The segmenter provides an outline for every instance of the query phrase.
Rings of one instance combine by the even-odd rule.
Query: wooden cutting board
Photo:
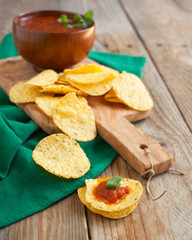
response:
[[[150,111],[141,112],[132,110],[122,104],[116,103],[112,103],[105,101],[103,97],[92,97],[87,97],[89,105],[90,105],[94,113],[98,132],[102,138],[106,140],[127,162],[141,174],[152,167],[149,157],[143,149],[146,147],[150,150],[154,165],[155,175],[165,171],[170,168],[174,160],[173,155],[164,148],[134,126],[130,122],[144,119],[150,115]],[[31,65],[20,57],[14,57],[0,60],[0,86],[9,96],[9,91],[12,86],[18,82],[21,81],[25,82],[37,74]],[[38,124],[43,130],[49,134],[61,132],[53,122],[52,119],[47,116],[39,109],[35,103],[30,103],[26,104],[18,104],[18,106]],[[92,60],[87,58],[81,63],[84,64],[97,63]]]

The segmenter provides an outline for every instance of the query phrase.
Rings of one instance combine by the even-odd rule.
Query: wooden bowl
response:
[[[67,29],[61,26],[63,24],[58,22],[57,19],[60,18],[61,14],[66,14],[70,18],[76,13],[61,11],[37,11],[33,12],[21,14],[15,17],[13,21],[13,36],[15,45],[19,53],[25,60],[29,62],[35,66],[36,70],[41,70],[50,68],[57,71],[61,71],[65,68],[70,67],[82,61],[89,53],[93,45],[95,36],[95,26],[94,22],[90,27],[83,29],[78,28],[72,29]],[[49,19],[49,22],[46,21]]]

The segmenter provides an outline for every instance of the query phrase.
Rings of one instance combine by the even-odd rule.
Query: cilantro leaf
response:
[[[65,26],[69,29],[73,28],[75,27],[71,24],[68,24]]]
[[[121,176],[116,176],[118,177],[115,177],[108,179],[106,183],[106,187],[109,188],[114,189],[120,186],[120,181],[122,180]]]
[[[79,14],[75,14],[73,17],[74,21],[79,22],[83,22],[84,20]]]
[[[106,187],[110,189],[114,189],[120,186],[120,181],[122,180],[121,176],[118,176],[111,178],[106,181]]]
[[[74,27],[79,28],[87,28],[87,24],[84,22],[80,23],[78,23],[73,25]]]
[[[93,21],[92,20],[87,18],[86,20],[85,18],[85,21],[88,27],[92,25]]]
[[[93,16],[94,14],[93,10],[91,10],[87,11],[84,15],[85,19],[88,19],[93,20]]]
[[[66,14],[62,14],[61,17],[56,21],[63,23],[68,23],[68,18]]]
[[[82,16],[78,14],[74,14],[73,17],[73,22],[71,19],[70,20],[66,14],[62,14],[60,18],[56,20],[59,22],[64,23],[70,23],[72,24],[68,24],[65,26],[69,29],[74,28],[82,28],[84,29],[92,25],[93,23],[93,10],[88,10],[90,11],[86,12],[84,16]]]

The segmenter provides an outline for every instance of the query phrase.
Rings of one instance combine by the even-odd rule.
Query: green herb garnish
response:
[[[65,26],[70,29],[73,28],[83,28],[83,29],[88,27],[92,25],[93,21],[93,17],[94,13],[93,10],[90,10],[83,15],[85,16],[78,15],[80,14],[75,14],[73,17],[73,21],[66,16],[68,15],[62,14],[61,17],[56,21],[63,23],[69,23]]]
[[[110,189],[114,189],[120,186],[120,181],[122,180],[121,176],[118,176],[111,178],[106,181],[106,187]]]
[[[74,24],[74,27],[77,28],[86,28],[87,26],[88,25],[84,22],[80,23]]]
[[[79,14],[75,14],[73,17],[74,21],[79,22],[83,22],[84,20]]]
[[[84,14],[85,19],[88,19],[93,20],[93,16],[94,14],[93,10],[90,10]]]
[[[65,26],[69,29],[73,28],[73,25],[69,24],[68,24]]]
[[[66,14],[62,14],[61,17],[56,21],[63,23],[69,23],[73,21],[70,19],[69,20]]]

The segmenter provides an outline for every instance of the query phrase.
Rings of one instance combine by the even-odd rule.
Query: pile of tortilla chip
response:
[[[57,73],[53,70],[49,69],[41,72],[27,82],[20,82],[14,85],[10,90],[9,95],[11,101],[18,104],[35,102],[39,108],[48,116],[53,119],[54,124],[65,134],[61,135],[52,135],[40,142],[37,146],[33,153],[33,158],[35,162],[53,174],[67,178],[76,178],[85,174],[88,170],[90,166],[89,161],[82,155],[80,145],[77,150],[77,144],[75,140],[85,142],[93,140],[97,134],[95,118],[91,108],[88,104],[86,96],[104,96],[106,101],[124,104],[130,108],[140,111],[145,111],[153,108],[153,102],[148,92],[140,79],[136,75],[124,72],[120,74],[119,72],[106,66],[89,64],[90,65],[80,65],[74,69],[66,69],[61,73]],[[85,160],[84,164],[77,161],[78,158]],[[76,166],[76,171],[72,175],[73,165]],[[63,145],[59,147],[58,143],[63,141]],[[69,158],[72,160],[71,166]],[[67,156],[64,158],[60,156]]]
[[[19,82],[12,87],[9,94],[10,96],[10,100],[15,103],[23,103],[36,102],[37,106],[47,115],[53,119],[54,123],[58,126],[60,130],[78,141],[90,141],[94,139],[97,134],[94,115],[85,97],[89,95],[92,96],[99,96],[103,95],[106,101],[120,103],[124,104],[130,108],[140,111],[145,111],[151,109],[153,106],[153,102],[149,94],[141,80],[136,75],[124,72],[120,74],[118,71],[102,65],[91,65],[80,65],[74,69],[65,69],[63,73],[56,73],[53,69],[46,70],[38,74],[27,82]]]
[[[96,188],[101,181],[105,181],[110,178],[100,178],[96,179],[92,179],[86,180],[86,186],[82,187],[78,189],[78,195],[83,204],[85,204],[89,210],[93,212],[101,215],[108,218],[117,219],[125,217],[129,215],[136,207],[141,196],[142,192],[142,186],[139,181],[131,180],[133,179],[122,178],[121,182],[120,183],[120,187],[128,187],[129,191],[129,192],[126,196],[121,199],[116,203],[111,204],[101,200],[96,197],[94,193],[95,188]]]

